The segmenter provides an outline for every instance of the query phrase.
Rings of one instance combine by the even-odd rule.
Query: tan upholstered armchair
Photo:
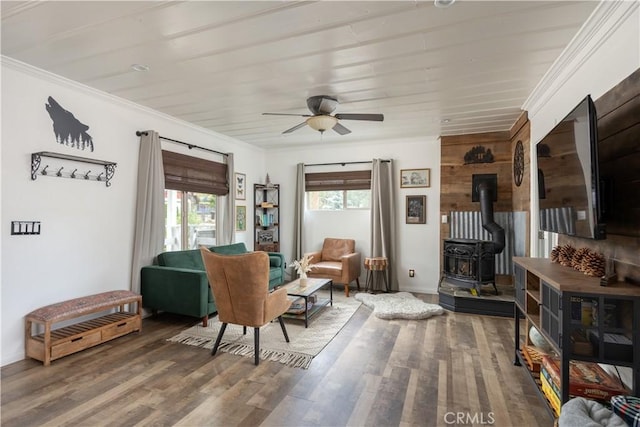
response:
[[[236,255],[221,255],[211,252],[205,248],[200,248],[207,275],[218,311],[218,316],[222,326],[217,337],[211,355],[215,355],[228,323],[244,326],[244,334],[247,327],[254,327],[255,366],[259,364],[259,333],[260,327],[278,318],[285,340],[289,342],[288,336],[282,316],[289,308],[291,303],[284,288],[269,292],[269,255],[265,252],[253,252]]]
[[[355,252],[355,240],[351,239],[325,238],[322,250],[308,253],[312,258],[310,264],[315,266],[307,273],[308,277],[332,279],[333,283],[343,284],[345,287],[345,293],[348,298],[349,295],[349,284],[356,279],[357,289],[360,290],[359,278],[361,271],[361,256],[359,252]]]

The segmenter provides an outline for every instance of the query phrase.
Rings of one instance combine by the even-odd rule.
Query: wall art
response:
[[[411,188],[430,187],[430,169],[405,169],[401,170],[400,180],[401,184],[401,188]]]
[[[494,156],[491,150],[479,145],[474,147],[467,152],[464,156],[464,164],[491,163],[495,162]]]
[[[406,197],[406,224],[426,224],[426,195],[411,195]]]
[[[53,123],[53,130],[58,143],[84,150],[87,148],[92,152],[94,151],[93,138],[87,133],[89,127],[81,122],[70,112],[66,110],[49,95],[47,104],[45,102],[45,107]]]
[[[235,173],[235,200],[246,200],[246,175],[241,173]]]
[[[238,231],[246,231],[246,206],[236,206],[236,225],[235,230]]]

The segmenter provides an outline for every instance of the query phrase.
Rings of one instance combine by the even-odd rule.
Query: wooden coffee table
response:
[[[305,303],[304,311],[299,314],[285,313],[283,317],[304,320],[306,329],[308,326],[309,319],[320,311],[321,309],[330,304],[332,306],[332,279],[314,278],[307,278],[303,284],[300,283],[300,279],[299,278],[283,286],[287,290],[287,294],[292,297],[303,298]],[[330,295],[329,299],[319,299],[309,308],[309,297],[314,294],[319,290],[329,284]]]

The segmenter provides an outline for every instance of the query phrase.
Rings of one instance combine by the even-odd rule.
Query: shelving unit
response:
[[[255,225],[254,230],[254,250],[259,251],[280,252],[280,219],[279,215],[280,189],[279,184],[271,184],[267,185],[261,184],[254,184],[254,219]]]
[[[528,327],[534,325],[560,357],[560,404],[565,403],[569,398],[569,360],[577,360],[629,367],[633,370],[632,393],[637,397],[640,392],[640,286],[619,282],[604,287],[600,285],[600,279],[587,276],[570,268],[552,263],[549,259],[514,257],[516,301],[514,312],[515,328],[515,364],[521,364],[520,318],[524,315]]]

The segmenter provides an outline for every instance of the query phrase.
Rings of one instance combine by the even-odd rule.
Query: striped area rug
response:
[[[304,328],[304,320],[285,319],[285,325],[291,342],[286,343],[279,324],[277,320],[264,326],[260,330],[260,359],[275,361],[294,367],[308,369],[314,357],[335,337],[357,310],[361,303],[353,297],[347,298],[338,290],[334,288],[333,299],[333,306],[328,305],[320,312],[310,319],[308,328]],[[212,349],[221,325],[216,317],[211,317],[207,327],[198,324],[168,339],[168,341],[183,344]],[[228,324],[218,351],[254,358],[253,335],[252,327],[247,329],[247,334],[243,335],[243,326]],[[329,291],[318,291],[319,298],[328,298]]]

